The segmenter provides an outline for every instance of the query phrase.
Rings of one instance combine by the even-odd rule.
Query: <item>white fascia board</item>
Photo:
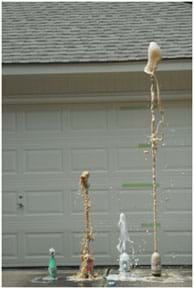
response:
[[[139,62],[107,63],[91,63],[85,64],[87,63],[73,64],[2,64],[2,76],[21,75],[31,75],[66,74],[71,74],[94,73],[103,73],[126,72],[143,72],[147,61],[137,61]],[[159,63],[158,67],[158,71],[179,71],[192,70],[192,59],[178,59],[176,60],[164,60]]]

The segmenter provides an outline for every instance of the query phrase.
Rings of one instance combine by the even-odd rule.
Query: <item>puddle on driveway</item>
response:
[[[132,271],[130,276],[128,280],[122,280],[118,278],[118,269],[110,269],[110,272],[105,279],[105,271],[99,273],[99,278],[95,280],[75,280],[75,276],[76,272],[67,272],[69,273],[61,272],[59,273],[57,280],[50,280],[49,277],[43,274],[45,276],[38,276],[31,279],[31,284],[28,283],[29,287],[91,287],[164,287],[192,287],[192,270],[170,269],[167,268],[162,270],[162,277],[155,277],[151,275],[151,271],[148,269],[143,269],[137,268]]]
[[[156,277],[152,276],[150,270],[137,269],[130,273],[127,279],[128,280],[123,280],[115,270],[111,270],[107,277],[107,283],[110,283],[112,280],[114,284],[115,282],[115,286],[119,285],[120,283],[124,284],[126,283],[135,285],[135,283],[140,284],[144,287],[152,284],[153,282],[157,286],[164,284],[162,285],[172,284],[172,286],[178,284],[182,284],[181,287],[183,286],[184,288],[184,283],[190,283],[192,282],[192,278],[191,274],[189,274],[183,271],[184,272],[179,272],[169,269],[163,270],[162,273],[161,277]]]
[[[75,275],[71,275],[63,274],[64,275],[59,275],[57,279],[55,280],[50,279],[48,276],[42,276],[34,277],[31,281],[32,286],[37,287],[104,287],[106,281],[99,273],[99,276],[93,280],[88,280],[76,279],[76,273]]]

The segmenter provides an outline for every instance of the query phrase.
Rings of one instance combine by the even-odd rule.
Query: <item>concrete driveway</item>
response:
[[[111,282],[111,280],[107,281],[106,276],[111,276],[118,273],[117,268],[100,267],[95,270],[102,277],[97,280],[93,281],[82,281],[76,282],[72,281],[68,281],[68,277],[75,275],[78,271],[78,269],[72,268],[60,268],[58,271],[58,281],[51,281],[45,280],[47,276],[47,268],[43,269],[7,269],[2,271],[2,287],[192,287],[192,267],[186,267],[178,266],[176,267],[164,267],[162,270],[162,277],[154,277],[151,275],[150,268],[143,267],[141,268],[137,268],[132,271],[134,278],[130,281],[116,281]]]

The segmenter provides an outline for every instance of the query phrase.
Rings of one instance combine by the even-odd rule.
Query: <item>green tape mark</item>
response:
[[[150,148],[151,146],[151,144],[147,143],[140,143],[139,145],[138,143],[138,148]]]
[[[152,183],[129,183],[127,184],[122,184],[122,188],[135,189],[148,188],[152,188]],[[159,187],[159,185],[157,182],[157,187]]]

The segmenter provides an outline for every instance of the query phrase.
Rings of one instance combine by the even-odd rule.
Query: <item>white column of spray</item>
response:
[[[122,213],[121,212],[120,217],[118,224],[120,231],[119,242],[117,246],[117,250],[118,250],[120,254],[119,263],[119,272],[121,273],[127,273],[130,267],[130,259],[126,249],[126,242],[133,244],[133,241],[130,240],[127,228],[126,218],[124,213]]]

